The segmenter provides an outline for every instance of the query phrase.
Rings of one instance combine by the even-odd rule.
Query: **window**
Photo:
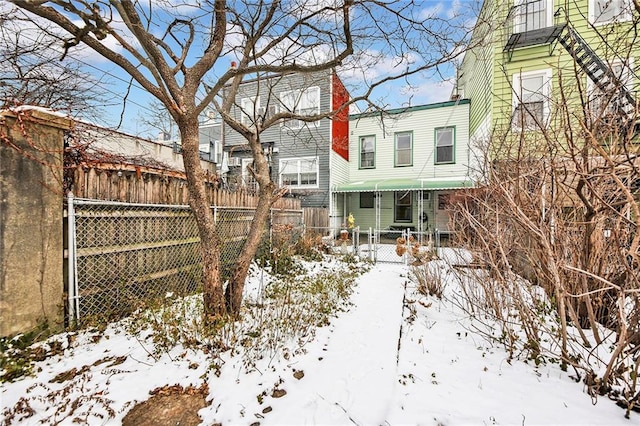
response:
[[[375,168],[375,136],[365,136],[360,138],[359,147],[360,168],[363,169],[371,168]]]
[[[438,210],[445,210],[447,207],[449,203],[449,194],[438,194]]]
[[[360,208],[373,208],[374,206],[375,194],[372,192],[361,192],[360,195]]]
[[[287,111],[299,116],[306,116],[318,114],[320,113],[320,91],[319,87],[312,87],[302,90],[295,90],[283,92],[280,95],[280,101],[282,105],[282,112]],[[305,123],[304,121],[295,119],[288,122],[288,126],[292,128],[301,128]],[[319,125],[317,121],[312,124]]]
[[[310,157],[306,158],[281,159],[279,163],[280,185],[298,188],[318,187],[319,172],[318,161],[318,157]]]
[[[603,24],[615,22],[627,21],[631,19],[631,5],[629,0],[589,0],[589,21],[594,24]]]
[[[403,132],[401,133],[396,133],[395,138],[395,166],[412,166],[412,132]]]
[[[455,132],[455,127],[435,128],[436,149],[435,156],[435,164],[449,164],[455,162],[454,152]]]
[[[412,193],[409,191],[402,192],[395,192],[394,215],[394,222],[412,222]]]
[[[262,117],[263,115],[265,119],[266,119],[270,118],[277,114],[279,111],[278,105],[269,105],[267,109],[263,108],[264,107],[258,108],[258,114]]]
[[[254,117],[258,116],[258,112],[260,105],[260,97],[258,96],[253,97],[243,98],[240,105],[241,109],[241,123],[246,126],[252,126],[254,122]]]
[[[242,166],[241,170],[242,176],[242,185],[245,187],[255,189],[257,188],[257,183],[254,178],[249,169],[254,167],[253,162],[253,158],[242,158]]]
[[[209,154],[209,160],[210,160],[220,165],[222,163],[223,153],[222,143],[219,139],[214,141],[210,141],[208,145],[200,145],[200,152],[204,152]]]
[[[513,104],[512,127],[515,130],[533,130],[546,127],[549,115],[549,103],[551,79],[551,70],[542,70],[518,74],[513,75]]]
[[[515,0],[513,12],[514,24],[514,33],[522,33],[536,30],[548,27],[552,25],[552,19],[553,5],[552,0]]]
[[[628,63],[617,60],[610,64],[610,68],[620,85],[617,90],[605,91],[599,89],[591,79],[587,77],[588,84],[589,108],[591,115],[595,120],[605,115],[626,112],[621,110],[629,103],[622,99],[624,90],[632,93],[633,89],[633,75],[632,68],[633,62],[630,58]]]

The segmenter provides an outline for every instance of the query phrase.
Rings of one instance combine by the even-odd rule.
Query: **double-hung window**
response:
[[[302,90],[293,90],[280,93],[280,102],[282,106],[281,111],[286,111],[298,116],[310,116],[320,114],[320,87],[310,87]],[[288,121],[287,125],[292,128],[301,128],[305,123],[303,120],[293,119]],[[312,124],[317,126],[320,122],[316,121]]]
[[[605,24],[615,22],[621,22],[630,20],[632,16],[631,0],[589,0],[589,21],[594,24]]]
[[[403,191],[401,192],[395,192],[394,195],[395,199],[394,206],[394,221],[398,223],[407,222],[412,222],[412,195],[411,191]]]
[[[258,113],[260,106],[260,99],[259,95],[254,97],[249,97],[241,99],[240,111],[241,117],[241,123],[246,126],[249,127],[253,126],[255,119],[258,115]]]
[[[524,33],[552,26],[553,0],[515,0],[513,11],[514,33]]]
[[[280,183],[281,186],[287,186],[293,188],[317,188],[319,176],[318,157],[305,157],[303,158],[297,158],[281,159],[279,163]]]
[[[454,150],[455,144],[455,127],[449,127],[435,128],[435,164],[450,164],[455,162]]]
[[[412,142],[413,136],[412,132],[401,132],[395,134],[395,166],[412,166],[412,148],[413,144]]]
[[[360,168],[363,169],[371,168],[375,168],[375,136],[364,136],[359,138],[359,150]]]
[[[512,122],[512,128],[515,130],[531,130],[542,129],[546,127],[548,121],[550,108],[549,103],[551,92],[551,70],[539,70],[541,71],[524,72],[513,76],[513,95],[512,105],[513,109]]]

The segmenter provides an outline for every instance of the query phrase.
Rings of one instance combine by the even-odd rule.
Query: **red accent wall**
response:
[[[332,150],[348,161],[349,157],[349,107],[347,106],[335,114],[332,120]],[[335,72],[332,74],[332,110],[336,111],[343,105],[349,101],[349,94],[345,87]]]

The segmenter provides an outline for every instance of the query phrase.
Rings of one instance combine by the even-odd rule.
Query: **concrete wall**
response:
[[[60,329],[63,325],[64,312],[63,277],[63,214],[62,167],[64,131],[70,127],[70,120],[36,109],[21,111],[19,121],[15,113],[6,111],[0,112],[0,323],[0,337],[29,331],[45,322],[54,329]]]
[[[172,142],[162,143],[144,139],[109,129],[82,122],[75,122],[75,130],[80,136],[80,142],[88,147],[89,153],[98,151],[123,156],[131,160],[137,158],[142,162],[151,162],[165,168],[178,171],[184,171],[182,155],[179,151],[174,149]],[[212,174],[216,172],[216,165],[213,161],[201,160],[200,165],[204,171]]]

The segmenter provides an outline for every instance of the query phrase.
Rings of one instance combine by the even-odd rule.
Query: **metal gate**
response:
[[[437,250],[441,245],[441,234],[437,229],[434,233],[428,232],[416,232],[409,229],[387,229],[379,230],[369,228],[367,234],[367,243],[359,245],[359,249],[360,255],[374,262],[398,263],[409,264],[414,258],[414,250],[423,251]]]

